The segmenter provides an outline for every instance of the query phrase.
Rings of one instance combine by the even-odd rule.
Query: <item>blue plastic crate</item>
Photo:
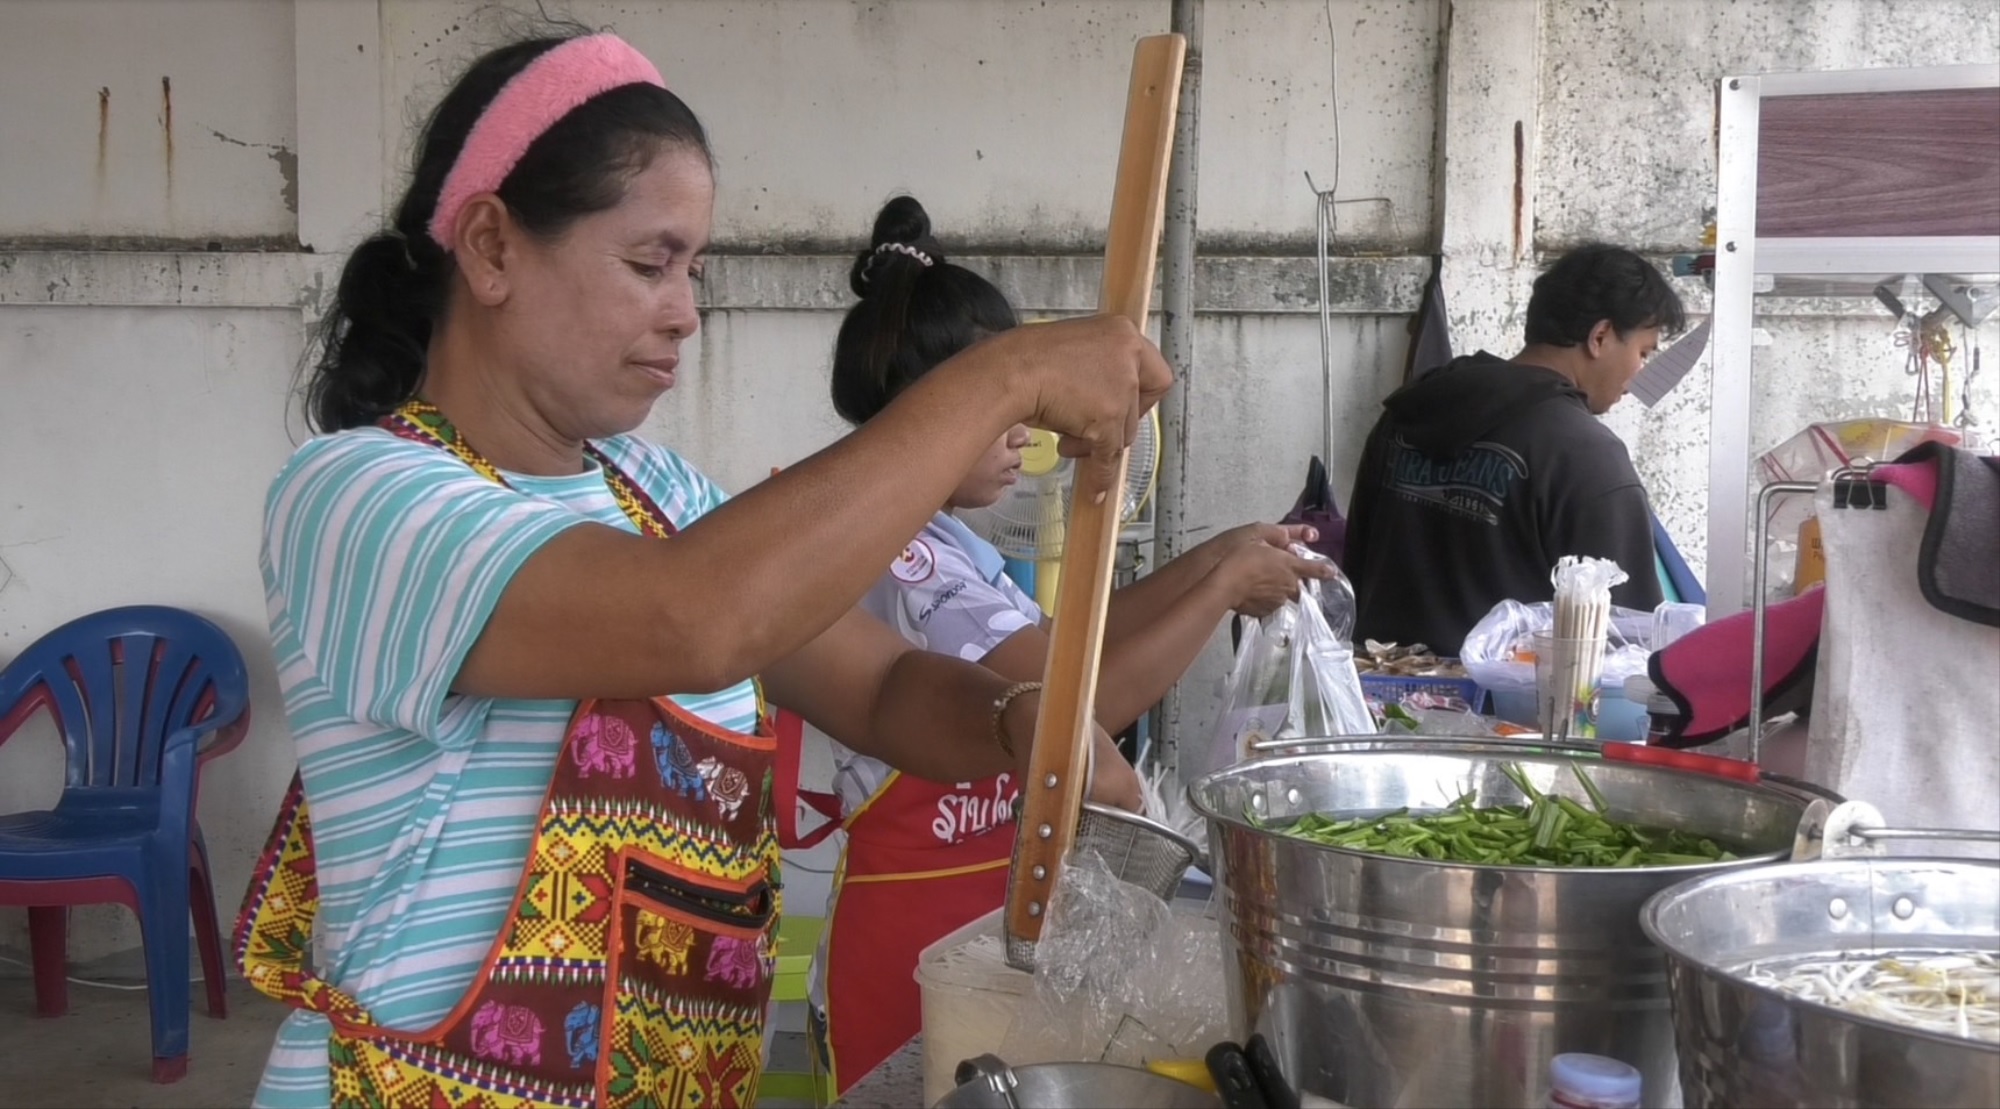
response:
[[[1484,712],[1486,693],[1472,678],[1424,677],[1410,677],[1373,674],[1361,674],[1360,678],[1364,694],[1385,704],[1396,703],[1409,694],[1421,692],[1461,699],[1476,712]]]

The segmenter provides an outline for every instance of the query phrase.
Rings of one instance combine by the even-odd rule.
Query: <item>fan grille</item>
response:
[[[1075,461],[1063,458],[1053,469],[1039,476],[1027,473],[1025,466],[1020,480],[992,506],[962,510],[960,516],[971,529],[991,543],[1004,556],[1023,561],[1052,561],[1062,557],[1074,485]],[[1120,513],[1120,524],[1133,523],[1152,493],[1159,460],[1159,430],[1157,412],[1150,412],[1142,422],[1132,447]]]

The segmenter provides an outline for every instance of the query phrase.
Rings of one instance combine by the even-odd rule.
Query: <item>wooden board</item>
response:
[[[1123,452],[1107,482],[1101,467],[1080,466],[1070,515],[1029,775],[1022,787],[1023,806],[1008,894],[1006,924],[1010,949],[1039,940],[1046,911],[1073,842],[1083,799],[1098,673],[1128,458]],[[1145,329],[1165,209],[1166,182],[1186,44],[1184,36],[1173,34],[1142,37],[1135,49],[1107,239],[1100,312],[1124,316]]]
[[[1764,237],[2000,236],[2000,88],[1978,88],[1770,97],[1761,101],[1759,122],[1756,232]]]

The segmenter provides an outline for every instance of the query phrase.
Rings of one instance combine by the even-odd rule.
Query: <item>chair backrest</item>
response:
[[[162,606],[130,606],[87,615],[47,633],[0,672],[0,742],[4,740],[39,708],[49,708],[67,749],[67,787],[156,788],[160,783],[161,757],[169,737],[193,725],[219,732],[202,756],[204,760],[235,746],[247,729],[248,683],[245,662],[233,641],[212,622],[184,610]]]

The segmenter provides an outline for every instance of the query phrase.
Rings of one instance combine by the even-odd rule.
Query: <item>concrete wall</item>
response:
[[[63,618],[143,597],[215,615],[244,644],[258,676],[257,723],[246,746],[211,768],[201,807],[228,912],[292,765],[270,674],[255,553],[263,487],[302,430],[290,393],[305,321],[317,313],[342,251],[392,202],[416,123],[463,62],[524,24],[488,0],[15,0],[0,6],[0,536],[0,662]],[[1459,348],[1508,347],[1537,251],[1604,234],[1664,253],[1692,248],[1713,193],[1712,82],[1731,72],[1991,60],[2000,20],[1986,0],[1915,4],[1694,0],[1577,4],[1542,0],[1207,0],[1205,22],[1196,357],[1185,372],[1193,457],[1185,515],[1196,532],[1283,512],[1323,431],[1310,175],[1340,197],[1335,287],[1333,464],[1342,497],[1375,404],[1399,379],[1404,333],[1433,249],[1443,244]],[[716,246],[702,334],[648,428],[739,490],[837,436],[823,378],[853,250],[882,199],[907,188],[930,205],[941,234],[1035,315],[1090,310],[1131,39],[1169,24],[1167,0],[1034,3],[1005,0],[666,0],[568,5],[580,22],[618,29],[649,53],[710,126],[721,167]],[[1887,404],[1907,386],[1883,354],[1887,318],[1809,303],[1770,329],[1774,387],[1793,406],[1758,418],[1771,442],[1806,416]],[[1698,554],[1706,492],[1701,369],[1659,412],[1616,414],[1677,533]],[[45,802],[58,770],[50,736],[30,730],[0,749],[0,812]],[[75,958],[131,947],[138,933],[110,909],[79,918]],[[1187,735],[1205,736],[1222,652],[1213,648],[1187,682]],[[21,947],[19,913],[0,914],[0,946]]]
[[[292,4],[253,0],[85,0],[10,0],[0,14],[0,177],[0,234],[15,240],[78,241],[113,245],[174,240],[230,243],[290,241],[297,207]]]

